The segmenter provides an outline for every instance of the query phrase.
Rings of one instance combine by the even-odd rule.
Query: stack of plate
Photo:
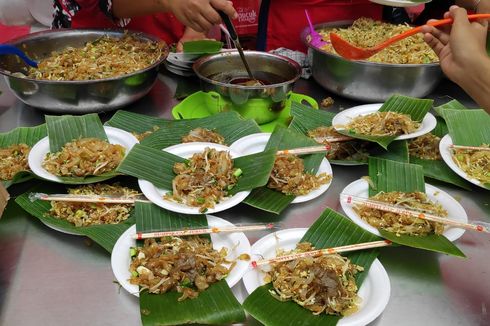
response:
[[[167,70],[177,75],[186,76],[193,76],[194,74],[192,67],[193,63],[203,54],[197,53],[184,53],[170,52],[164,64]]]

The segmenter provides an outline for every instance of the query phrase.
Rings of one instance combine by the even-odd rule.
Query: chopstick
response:
[[[169,236],[184,236],[197,235],[219,233],[227,233],[242,232],[257,231],[277,229],[279,228],[279,224],[271,223],[259,223],[257,224],[238,224],[231,226],[216,227],[204,228],[190,228],[179,230],[164,231],[143,233],[142,232],[138,232],[131,237],[134,239],[140,240],[150,238],[157,238]]]
[[[281,256],[269,259],[265,259],[251,262],[251,266],[255,268],[259,266],[265,265],[273,263],[284,262],[307,257],[315,257],[323,255],[346,252],[369,249],[389,246],[393,243],[388,240],[382,240],[380,241],[376,241],[342,246],[322,249],[299,253]]]
[[[289,155],[287,154],[296,155],[300,155],[316,153],[328,151],[332,148],[331,147],[330,145],[323,145],[319,146],[314,146],[298,148],[282,150],[277,151],[275,155]]]
[[[320,143],[325,141],[330,143],[337,142],[343,142],[353,140],[354,138],[347,136],[338,136],[336,137],[314,137],[313,139],[318,142],[320,142]]]
[[[448,146],[452,149],[460,149],[473,150],[477,150],[490,151],[490,147],[483,147],[471,146],[453,145]]]
[[[111,196],[89,195],[56,194],[34,193],[30,193],[28,198],[32,201],[38,200],[49,201],[71,202],[88,203],[120,204],[133,204],[137,201],[146,202],[151,202],[141,195],[132,197],[119,197]]]
[[[359,204],[371,208],[380,210],[414,217],[451,226],[479,232],[490,233],[490,231],[488,228],[481,225],[472,224],[455,221],[447,218],[443,218],[435,215],[423,213],[423,212],[411,210],[392,205],[382,202],[366,198],[359,197],[345,194],[340,194],[340,198],[350,205]]]

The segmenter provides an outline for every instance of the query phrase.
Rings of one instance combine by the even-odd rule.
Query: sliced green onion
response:
[[[234,171],[233,175],[236,177],[238,177],[242,175],[243,171],[239,168],[238,168]]]
[[[137,255],[137,252],[136,248],[132,247],[130,249],[130,256],[133,257]]]

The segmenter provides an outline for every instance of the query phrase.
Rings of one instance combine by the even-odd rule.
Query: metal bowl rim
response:
[[[245,54],[258,54],[281,59],[290,64],[295,68],[296,72],[296,76],[292,79],[281,83],[265,85],[261,86],[249,86],[233,84],[225,83],[213,80],[202,75],[198,69],[202,64],[215,58],[219,58],[234,55],[239,56],[238,51],[232,51],[205,56],[198,59],[193,65],[193,69],[197,76],[202,80],[214,85],[219,86],[235,89],[250,90],[258,90],[274,88],[286,86],[295,82],[301,77],[301,66],[296,61],[289,58],[281,55],[258,51],[248,51],[244,51]]]
[[[149,66],[131,73],[103,79],[83,80],[55,80],[37,79],[26,77],[18,77],[13,75],[13,73],[0,68],[0,74],[1,74],[9,78],[14,78],[20,80],[35,82],[45,84],[61,84],[65,85],[68,84],[77,85],[101,83],[120,80],[144,73],[157,67],[165,60],[169,52],[169,47],[164,41],[154,36],[141,32],[137,32],[128,30],[110,29],[73,29],[63,28],[60,29],[40,31],[11,39],[5,44],[14,45],[24,41],[27,41],[38,36],[42,36],[50,34],[76,34],[82,32],[94,32],[104,34],[110,33],[119,35],[130,34],[139,38],[146,38],[151,40],[151,41],[164,43],[164,51],[162,56],[156,62]]]
[[[335,59],[339,59],[345,62],[362,65],[380,67],[390,67],[394,68],[411,67],[440,67],[439,61],[435,63],[415,64],[403,64],[385,63],[373,62],[362,60],[357,60],[353,61],[347,60],[342,57],[338,55],[327,52],[319,48],[312,45],[308,42],[306,38],[309,33],[309,26],[306,26],[302,31],[300,35],[302,42],[309,48],[319,53]],[[345,20],[339,21],[327,22],[313,25],[315,29],[323,27],[326,25],[329,27],[340,27],[340,26],[352,24],[354,22],[351,20]]]

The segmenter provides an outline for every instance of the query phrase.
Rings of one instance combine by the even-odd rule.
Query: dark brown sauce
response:
[[[262,85],[270,85],[271,83],[265,80],[259,79],[244,78],[238,77],[239,78],[235,78],[230,81],[230,84],[240,85],[247,86],[259,86],[259,84]]]

